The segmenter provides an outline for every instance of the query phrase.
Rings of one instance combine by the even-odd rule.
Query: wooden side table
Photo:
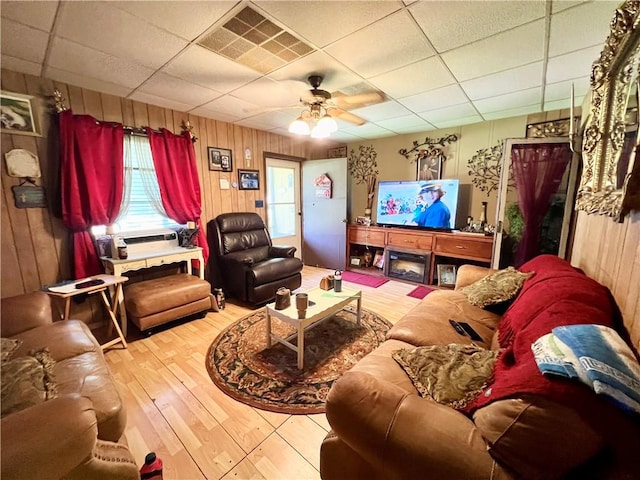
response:
[[[103,350],[118,343],[122,343],[125,349],[127,345],[123,330],[117,319],[116,310],[123,295],[123,285],[129,277],[101,274],[85,279],[81,279],[65,285],[48,287],[45,291],[49,296],[60,298],[64,300],[64,312],[62,312],[61,317],[64,321],[69,318],[70,307],[71,299],[75,296],[82,294],[99,294],[105,306],[111,320],[108,331],[110,336],[115,326],[118,337],[100,346]],[[76,288],[75,285],[91,279],[102,279],[104,283],[97,285],[84,288]],[[126,318],[121,317],[121,321],[125,322]]]

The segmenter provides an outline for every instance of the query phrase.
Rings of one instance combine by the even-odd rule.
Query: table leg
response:
[[[65,303],[63,320],[67,320],[69,319],[70,307],[71,297],[67,297],[65,300]]]
[[[301,322],[298,322],[297,343],[297,363],[298,369],[303,369],[304,361],[304,327]]]
[[[115,306],[118,301],[118,299],[121,295],[122,289],[122,285],[118,284],[116,288],[116,292],[113,299],[111,304],[106,294],[106,289],[100,291],[100,295],[107,310],[113,325],[118,333],[118,338],[109,342],[102,346],[102,350],[116,343],[122,342],[124,348],[127,348],[127,345],[125,337],[118,323],[117,318],[115,314]]]
[[[361,324],[361,305],[362,299],[361,295],[357,297],[357,325],[360,326]]]
[[[271,317],[267,308],[266,311],[266,344],[267,348],[271,346],[272,342],[271,341]]]

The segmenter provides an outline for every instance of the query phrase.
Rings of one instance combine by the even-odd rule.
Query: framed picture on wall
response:
[[[208,147],[208,152],[209,170],[214,171],[231,172],[233,169],[232,156],[232,152],[230,149],[226,149],[215,147]]]
[[[0,132],[5,133],[36,136],[40,136],[37,123],[37,119],[34,113],[33,101],[34,97],[5,91],[0,91],[1,125]]]
[[[441,179],[441,175],[443,155],[426,155],[417,158],[417,173],[416,180],[436,180]]]
[[[252,170],[238,169],[239,190],[259,190],[260,186],[259,181],[259,170]]]

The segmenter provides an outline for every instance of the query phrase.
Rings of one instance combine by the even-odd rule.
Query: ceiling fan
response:
[[[353,95],[348,95],[339,91],[331,93],[325,90],[320,90],[320,85],[324,78],[320,75],[310,75],[307,79],[312,88],[299,100],[303,105],[309,108],[309,110],[303,111],[298,120],[305,121],[314,120],[319,121],[326,116],[339,119],[357,125],[363,125],[368,122],[365,119],[347,111],[356,108],[364,107],[382,102],[385,98],[382,92],[376,91],[361,93]]]

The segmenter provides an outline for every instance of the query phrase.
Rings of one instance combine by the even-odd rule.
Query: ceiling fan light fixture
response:
[[[322,128],[322,129],[327,131],[329,134],[337,131],[338,127],[336,122],[332,117],[327,114],[325,114],[318,122],[318,127]]]
[[[309,124],[300,116],[294,121],[290,125],[288,129],[290,133],[301,135],[309,135],[310,131]]]
[[[325,128],[323,128],[318,122],[318,124],[314,126],[311,130],[310,136],[313,138],[328,138],[330,135],[330,131]]]

